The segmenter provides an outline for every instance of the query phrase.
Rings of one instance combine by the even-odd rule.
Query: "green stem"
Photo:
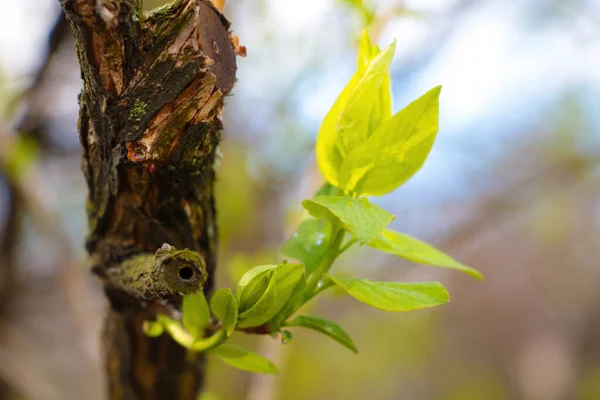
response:
[[[205,339],[196,339],[192,344],[191,350],[198,352],[204,352],[216,347],[226,341],[227,337],[224,331],[222,330]]]
[[[305,300],[313,297],[313,293],[317,287],[321,278],[330,268],[340,253],[340,247],[345,234],[345,229],[339,229],[335,234],[330,246],[321,263],[313,273],[312,273],[307,282],[304,293],[305,293],[304,298]]]
[[[307,293],[306,294],[303,301],[305,303],[309,301],[314,297],[320,293],[326,290],[335,285],[335,283],[330,279],[326,278],[325,280],[322,279],[320,280],[321,284],[317,285],[316,289],[311,292]]]
[[[359,241],[355,238],[352,238],[352,239],[342,246],[338,254],[340,255],[350,248],[353,245]]]
[[[173,320],[168,317],[161,315],[157,315],[157,321],[162,324],[165,329],[170,336],[178,343],[182,346],[189,349],[194,341],[194,339],[178,322]]]
[[[222,329],[206,339],[196,339],[191,335],[176,321],[162,315],[158,315],[157,318],[158,322],[161,323],[170,336],[178,343],[182,346],[190,350],[197,352],[203,352],[215,347],[224,342],[227,338]]]

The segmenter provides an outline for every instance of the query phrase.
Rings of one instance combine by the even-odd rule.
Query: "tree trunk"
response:
[[[229,21],[207,0],[186,0],[174,1],[150,14],[142,12],[141,0],[60,0],[74,34],[84,84],[80,99],[79,135],[83,150],[82,166],[89,190],[87,208],[89,227],[87,246],[92,262],[92,269],[102,280],[110,305],[103,339],[110,399],[193,399],[203,386],[204,360],[202,355],[187,352],[167,335],[156,338],[145,337],[142,326],[144,320],[153,319],[158,310],[176,316],[179,312],[182,295],[202,289],[209,294],[214,276],[217,235],[213,193],[214,167],[222,126],[221,117],[224,96],[229,93],[235,82],[237,39],[229,33]]]

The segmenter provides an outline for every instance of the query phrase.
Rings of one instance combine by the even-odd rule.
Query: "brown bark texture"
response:
[[[92,270],[101,279],[110,305],[103,340],[110,399],[194,399],[203,384],[204,360],[202,355],[188,352],[166,335],[156,338],[146,337],[142,329],[143,321],[154,318],[158,311],[178,317],[182,295],[203,289],[207,295],[211,291],[215,265],[217,234],[213,193],[214,165],[220,137],[223,100],[235,83],[237,40],[229,31],[229,22],[209,0],[176,0],[150,13],[143,12],[141,0],[61,0],[62,7],[73,31],[84,84],[80,99],[79,135],[83,151],[82,167],[89,190],[87,205],[89,232],[86,243],[92,262]]]

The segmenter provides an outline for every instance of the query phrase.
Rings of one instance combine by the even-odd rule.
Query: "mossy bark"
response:
[[[75,37],[84,86],[80,98],[79,134],[83,150],[82,166],[89,190],[87,206],[89,229],[87,244],[95,273],[102,279],[110,304],[104,337],[110,399],[193,399],[202,387],[204,368],[203,356],[187,352],[167,335],[156,338],[147,338],[142,331],[143,320],[153,318],[158,310],[177,316],[182,294],[202,289],[209,294],[214,274],[217,236],[213,191],[215,157],[222,127],[221,118],[224,97],[234,87],[236,40],[229,32],[229,21],[207,0],[176,0],[152,13],[143,13],[140,0],[60,0]]]

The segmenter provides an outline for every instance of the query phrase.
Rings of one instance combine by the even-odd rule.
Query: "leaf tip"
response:
[[[436,86],[429,91],[432,94],[436,96],[434,97],[439,97],[441,93],[442,87],[442,85],[437,85],[439,86]]]
[[[449,292],[447,290],[444,286],[440,284],[442,295],[442,299],[441,297],[442,303],[440,304],[444,304],[450,302],[451,299],[450,298]]]
[[[485,281],[483,273],[476,269],[465,265],[461,263],[459,263],[460,266],[462,271],[473,278],[479,281]]]
[[[273,375],[275,376],[279,374],[279,369],[275,363],[267,359],[264,359],[269,362],[267,364],[262,371],[253,371],[256,372]]]
[[[485,281],[485,278],[483,274],[479,271],[475,269],[472,269],[472,271],[470,274],[471,276],[480,281]]]

